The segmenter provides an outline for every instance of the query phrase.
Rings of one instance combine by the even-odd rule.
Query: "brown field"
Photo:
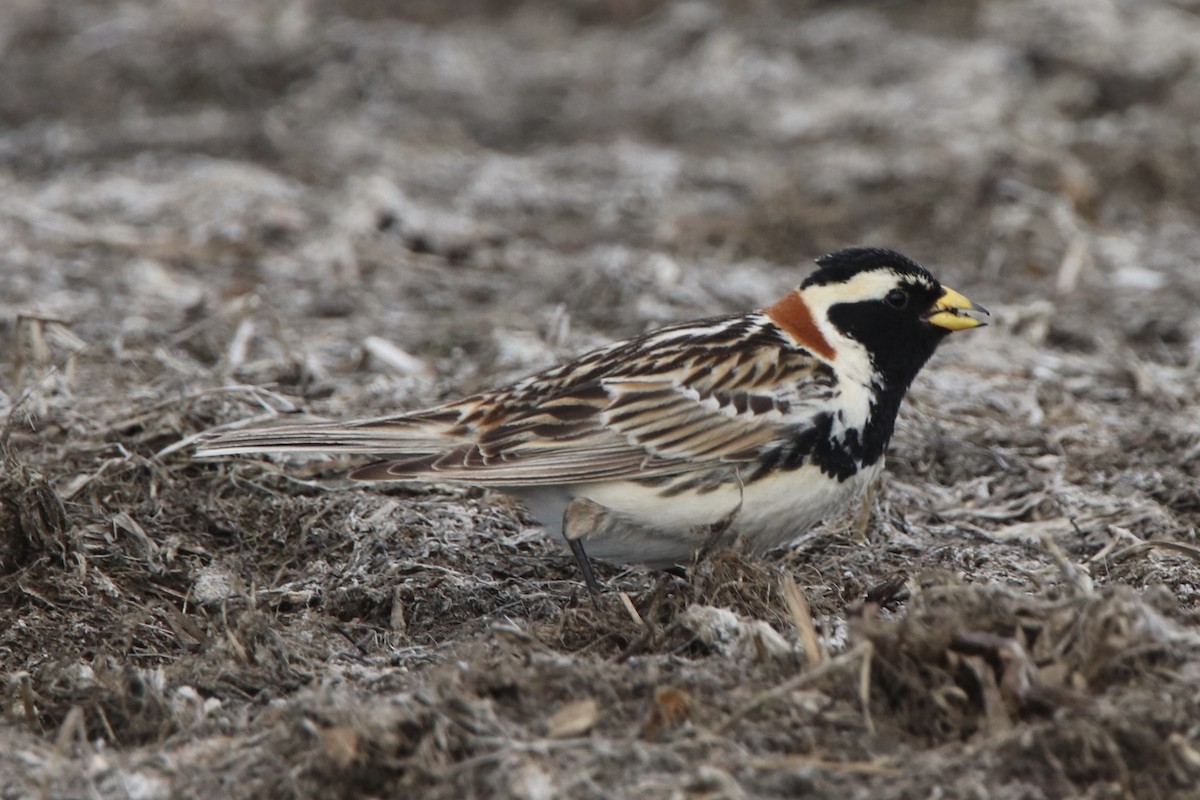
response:
[[[1200,7],[1195,0],[893,0],[889,2],[188,0],[12,0],[0,6],[0,585],[0,798],[902,798],[1196,798],[1200,770]],[[515,378],[594,345],[668,322],[764,305],[799,282],[820,253],[859,242],[898,248],[995,313],[992,327],[952,337],[918,380],[903,412],[885,476],[868,507],[763,558],[720,550],[680,577],[598,565],[610,591],[593,607],[565,550],[532,530],[507,498],[466,488],[350,485],[345,461],[194,460],[191,437],[237,420],[282,421],[297,412],[340,419],[414,408]],[[816,636],[804,647],[806,614],[787,603],[792,585],[807,599]]]

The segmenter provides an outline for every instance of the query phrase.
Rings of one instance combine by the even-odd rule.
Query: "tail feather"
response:
[[[416,457],[438,453],[457,443],[456,439],[419,425],[398,425],[394,423],[387,425],[376,423],[327,423],[244,430],[222,433],[201,441],[196,453],[197,457],[216,457],[274,452],[385,455],[396,457]]]

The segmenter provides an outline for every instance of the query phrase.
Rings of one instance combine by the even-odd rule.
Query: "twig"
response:
[[[628,594],[624,591],[619,591],[618,596],[622,604],[634,622],[641,627],[645,629],[649,627],[636,608]]]
[[[801,767],[818,769],[839,774],[851,775],[856,774],[895,776],[903,774],[901,769],[881,763],[858,761],[832,761],[810,756],[793,755],[780,757],[756,757],[736,762],[736,768],[740,768],[776,771]]]
[[[814,667],[821,663],[825,656],[813,620],[810,607],[805,597],[790,574],[785,573],[781,579],[782,593],[803,647],[806,660],[809,667]]]
[[[874,735],[875,729],[870,711],[870,699],[871,669],[874,652],[873,642],[867,641],[863,643],[864,651],[862,663],[860,668],[859,685],[859,693],[865,727],[869,734]]]
[[[1111,556],[1111,561],[1116,562],[1140,554],[1152,549],[1160,549],[1174,551],[1200,561],[1200,548],[1186,543],[1169,540],[1156,540],[1140,542],[1122,549]]]

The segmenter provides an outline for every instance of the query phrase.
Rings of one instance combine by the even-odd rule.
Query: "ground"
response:
[[[1200,6],[1193,0],[964,0],[824,2],[213,0],[13,0],[0,8],[0,437],[0,797],[473,797],[1194,798],[1200,775],[1200,411]],[[223,425],[408,410],[517,377],[594,345],[673,321],[766,305],[799,282],[819,254],[854,243],[898,248],[995,313],[992,326],[950,337],[906,401],[883,479],[867,505],[760,559],[733,546],[708,555],[685,578],[599,565],[608,592],[593,606],[563,548],[543,539],[506,497],[465,488],[350,485],[343,460],[194,459],[193,437]]]

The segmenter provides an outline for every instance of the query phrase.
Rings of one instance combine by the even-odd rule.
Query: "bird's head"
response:
[[[844,368],[851,368],[853,361],[861,362],[862,372],[868,370],[888,385],[906,388],[946,334],[986,324],[971,314],[987,314],[987,310],[942,284],[916,262],[894,251],[872,248],[848,248],[825,256],[817,260],[818,267],[797,290],[768,310],[768,314],[802,345]]]

